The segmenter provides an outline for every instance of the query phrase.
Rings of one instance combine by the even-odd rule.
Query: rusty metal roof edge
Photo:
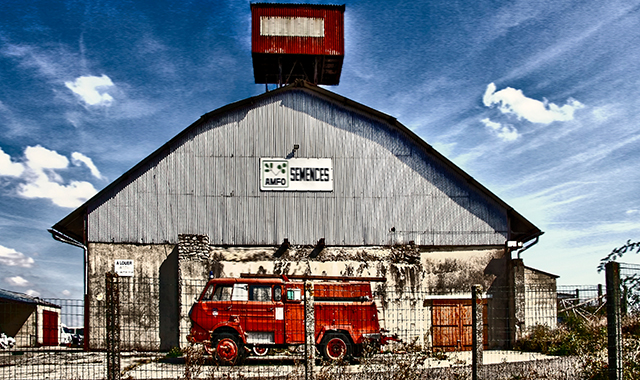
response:
[[[324,9],[335,9],[344,12],[346,8],[346,4],[316,4],[294,3],[267,3],[259,2],[257,3],[250,3],[250,7],[267,8],[275,7],[288,8],[301,8]]]
[[[37,297],[30,296],[27,294],[12,291],[4,289],[0,289],[0,299],[5,299],[10,301],[17,302],[40,305],[58,308],[61,308],[61,306],[52,303],[41,299]]]
[[[561,277],[558,275],[543,271],[532,267],[526,266],[523,267],[525,268],[534,272],[535,272],[551,277],[556,278],[556,279]]]
[[[350,108],[371,117],[372,116],[398,129],[428,153],[432,155],[463,178],[471,185],[479,190],[504,208],[506,212],[521,223],[528,226],[527,231],[522,233],[522,242],[527,242],[544,233],[500,198],[477,181],[408,128],[401,123],[394,117],[301,79],[297,79],[294,83],[271,91],[228,104],[205,114],[123,174],[65,217],[55,224],[52,228],[84,242],[83,233],[79,234],[65,227],[79,218],[83,218],[89,206],[98,200],[106,193],[133,174],[151,160],[165,151],[169,151],[174,141],[178,140],[209,118],[235,109],[252,105],[261,100],[294,89],[302,89],[339,104],[344,107]]]

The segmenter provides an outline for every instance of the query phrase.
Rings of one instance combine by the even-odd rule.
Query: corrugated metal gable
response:
[[[507,237],[507,221],[506,210],[473,189],[461,178],[385,121],[372,118],[300,90],[283,92],[254,104],[202,122],[171,143],[165,154],[131,174],[129,179],[102,196],[102,203],[88,211],[89,242],[176,242],[178,233],[207,234],[212,244],[247,245],[278,245],[285,237],[294,244],[314,244],[323,236],[328,245],[381,245],[410,242],[425,245],[472,245],[503,244]],[[298,157],[332,158],[334,167],[334,192],[260,192],[258,161],[260,157],[284,157],[291,152],[294,144],[299,144]]]

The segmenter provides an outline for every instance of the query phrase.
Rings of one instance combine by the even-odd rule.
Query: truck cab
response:
[[[304,282],[292,280],[286,276],[267,278],[222,278],[210,279],[189,314],[192,324],[188,338],[190,342],[203,344],[206,350],[221,364],[239,364],[252,348],[256,352],[263,352],[268,348],[279,348],[303,345],[305,340]],[[377,344],[384,343],[379,324],[377,309],[372,297],[370,283],[365,281],[318,281],[314,279],[315,341],[316,346],[325,359],[336,360],[359,354],[364,344],[370,342]]]

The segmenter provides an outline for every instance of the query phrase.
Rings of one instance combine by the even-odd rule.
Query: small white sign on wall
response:
[[[114,270],[117,275],[121,277],[133,277],[134,273],[134,260],[126,259],[119,259],[115,261]]]

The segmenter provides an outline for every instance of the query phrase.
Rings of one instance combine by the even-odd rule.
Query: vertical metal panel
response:
[[[344,7],[338,6],[312,5],[255,4],[251,4],[252,16],[252,53],[298,54],[325,55],[344,55]],[[276,24],[276,28],[285,30],[293,18],[303,18],[322,19],[324,27],[324,37],[311,37],[276,35],[261,35],[261,19],[266,17],[272,18],[272,22]]]
[[[212,244],[247,245],[279,245],[285,237],[293,244],[314,244],[323,237],[328,245],[383,245],[413,241],[422,245],[472,245],[503,244],[507,235],[506,211],[478,192],[427,153],[422,151],[384,122],[371,119],[301,91],[288,91],[255,104],[249,109],[238,109],[218,118],[200,124],[182,138],[174,140],[164,156],[158,158],[104,197],[104,203],[89,211],[89,240],[93,242],[176,242],[178,233],[208,234]],[[291,153],[294,144],[299,144],[298,157],[333,158],[335,191],[325,193],[303,192],[260,192],[259,187],[259,157],[284,157]]]

